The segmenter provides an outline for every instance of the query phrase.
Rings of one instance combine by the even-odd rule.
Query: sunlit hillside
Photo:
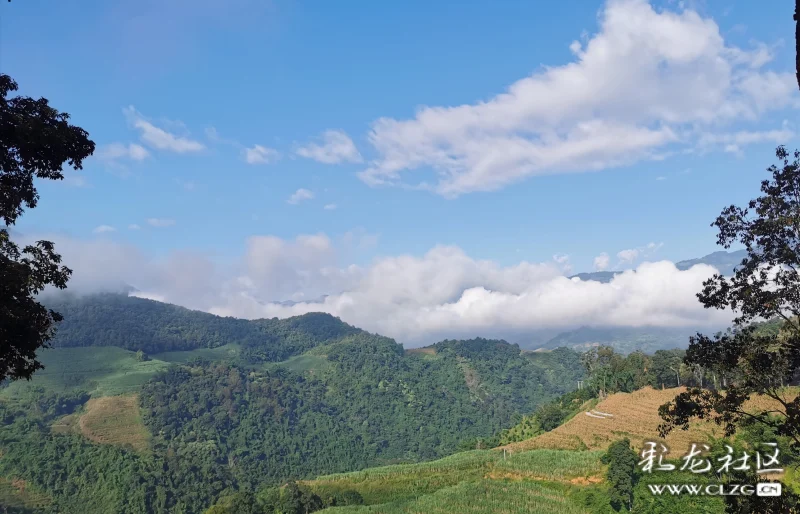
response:
[[[553,430],[527,440],[503,446],[507,451],[514,452],[543,448],[581,450],[595,450],[607,448],[613,441],[628,437],[635,448],[640,449],[645,441],[663,441],[670,450],[672,456],[683,455],[690,447],[692,443],[704,442],[711,438],[722,436],[722,428],[709,421],[696,421],[691,424],[689,430],[674,430],[664,441],[657,437],[658,425],[663,422],[658,413],[659,406],[674,399],[685,388],[671,388],[658,390],[651,387],[647,387],[630,393],[614,393],[590,408],[591,402],[587,402],[584,410],[562,425]],[[772,400],[763,397],[750,400],[747,405],[754,408],[765,409],[778,404]],[[786,395],[793,398],[797,393],[795,388],[787,389]]]

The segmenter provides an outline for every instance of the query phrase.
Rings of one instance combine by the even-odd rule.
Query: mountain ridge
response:
[[[713,252],[702,257],[679,261],[675,263],[676,268],[682,271],[688,270],[693,266],[699,264],[705,264],[713,266],[724,276],[728,276],[732,275],[735,269],[747,255],[747,250],[727,251],[721,251]],[[568,278],[572,279],[576,278],[585,281],[595,281],[603,283],[608,283],[617,275],[623,273],[623,271],[596,271],[594,272],[583,272],[569,276]]]

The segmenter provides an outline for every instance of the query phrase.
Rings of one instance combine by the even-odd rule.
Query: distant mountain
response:
[[[736,267],[740,265],[742,260],[748,255],[746,249],[732,252],[720,251],[712,253],[698,259],[693,259],[681,261],[675,264],[679,270],[686,270],[697,264],[705,264],[713,266],[720,271],[723,275],[728,276],[732,275]]]
[[[603,283],[609,283],[613,278],[615,276],[623,272],[620,271],[600,271],[598,272],[589,272],[579,273],[575,275],[570,276],[569,279],[577,278],[583,281],[595,281]]]
[[[723,275],[728,276],[732,275],[735,267],[741,263],[742,259],[747,256],[746,250],[741,250],[732,252],[722,251],[714,252],[705,256],[698,258],[680,261],[674,264],[680,270],[688,270],[693,266],[699,264],[705,264],[713,266],[719,270]],[[603,283],[609,283],[614,277],[623,271],[600,271],[598,272],[590,272],[580,273],[573,275],[567,278],[577,278],[583,281],[595,281]]]
[[[638,350],[648,353],[652,353],[659,349],[684,348],[688,346],[688,338],[697,331],[685,328],[641,327],[597,327],[583,326],[573,330],[564,332],[554,337],[540,347],[550,349],[565,347],[580,351],[584,351],[597,346],[612,346],[616,351],[626,354]]]

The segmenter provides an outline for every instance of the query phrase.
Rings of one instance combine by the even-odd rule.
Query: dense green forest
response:
[[[213,348],[228,344],[240,344],[248,362],[262,362],[281,361],[319,345],[362,331],[326,314],[310,313],[303,316],[281,320],[276,318],[251,321],[229,317],[222,317],[173,305],[116,294],[107,293],[84,297],[68,294],[54,295],[44,300],[47,306],[61,313],[64,317],[52,342],[52,347],[115,346],[130,350],[152,353]]]
[[[293,318],[249,321],[215,316],[148,300],[112,294],[81,297],[63,295],[48,302],[66,314],[51,348],[41,354],[46,367],[29,382],[5,383],[0,391],[0,504],[19,512],[205,512],[307,512],[335,505],[359,504],[361,498],[356,490],[313,491],[297,480],[379,466],[430,461],[464,450],[483,449],[526,439],[554,429],[576,415],[588,400],[617,392],[631,392],[644,386],[713,385],[705,370],[684,366],[684,350],[660,350],[651,355],[636,351],[625,355],[603,345],[581,354],[567,348],[530,352],[498,339],[446,340],[425,348],[407,350],[391,339],[352,327],[329,315],[317,313]],[[135,398],[132,412],[103,411],[99,397]],[[777,333],[779,322],[763,323],[758,330]],[[97,427],[82,422],[101,413]]]
[[[494,340],[445,341],[424,349],[407,351],[396,341],[356,329],[327,314],[310,314],[294,318],[250,321],[218,317],[148,300],[108,294],[84,297],[63,296],[48,303],[66,316],[52,344],[60,356],[91,346],[115,346],[136,353],[136,359],[158,370],[140,386],[127,390],[137,394],[142,422],[148,434],[148,451],[91,442],[75,431],[57,432],[52,427],[86,411],[92,380],[73,378],[67,359],[52,360],[53,365],[30,383],[15,383],[1,391],[0,476],[19,479],[49,497],[51,512],[102,512],[200,512],[232,494],[263,491],[286,481],[392,463],[417,462],[442,457],[477,441],[491,438],[546,402],[574,389],[585,373],[579,354],[565,348],[549,352],[524,352],[516,345]],[[238,348],[219,357],[206,349]],[[80,372],[91,375],[94,367]]]

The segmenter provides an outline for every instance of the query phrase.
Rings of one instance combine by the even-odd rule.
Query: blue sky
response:
[[[41,0],[16,0],[0,5],[0,68],[19,82],[21,94],[47,97],[56,108],[70,113],[98,145],[96,155],[64,183],[40,184],[40,206],[26,213],[15,228],[25,234],[55,234],[86,245],[98,240],[135,249],[150,260],[188,251],[230,263],[242,260],[250,236],[273,236],[288,242],[303,234],[325,234],[337,251],[337,266],[369,266],[376,259],[408,254],[420,258],[437,245],[453,245],[476,261],[486,259],[506,268],[522,261],[553,263],[553,255],[568,255],[571,271],[591,271],[598,255],[609,254],[609,267],[633,267],[648,259],[682,260],[716,251],[712,222],[723,206],[753,198],[778,143],[795,144],[797,92],[791,81],[794,67],[792,5],[777,1],[769,11],[752,2],[647,2],[634,0],[563,2],[494,1],[438,2],[165,1],[52,3]],[[625,25],[658,18],[657,41],[638,41],[650,29]],[[638,258],[621,263],[617,252],[639,248]],[[323,146],[326,131],[340,143],[338,149]],[[515,97],[497,97],[520,83]],[[711,65],[731,74],[724,81]],[[637,48],[652,43],[652,53]]]

